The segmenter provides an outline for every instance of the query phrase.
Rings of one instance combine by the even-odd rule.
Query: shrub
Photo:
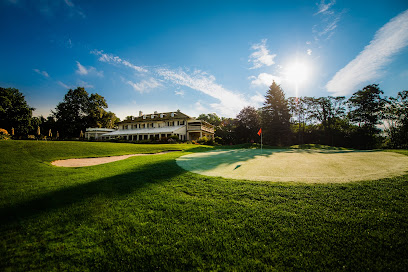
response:
[[[201,138],[196,141],[200,144],[207,145],[214,145],[214,140],[211,138],[209,139],[205,136]]]
[[[0,140],[7,140],[11,137],[10,136],[7,130],[0,128]]]

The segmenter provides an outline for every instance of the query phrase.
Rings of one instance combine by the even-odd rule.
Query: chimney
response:
[[[143,112],[141,111],[139,111],[139,116],[140,118],[143,114]]]

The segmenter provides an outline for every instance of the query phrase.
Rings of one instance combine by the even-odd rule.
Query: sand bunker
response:
[[[408,156],[391,152],[371,151],[333,150],[289,150],[285,149],[279,150],[263,150],[262,155],[260,149],[239,149],[237,150],[220,150],[186,155],[177,159],[177,164],[188,171],[209,176],[219,176],[227,178],[266,181],[289,181],[313,183],[335,183],[366,180],[372,180],[403,175],[408,173]]]
[[[91,166],[108,163],[112,162],[126,159],[130,157],[139,156],[158,155],[165,154],[170,152],[181,151],[179,150],[173,150],[169,151],[165,151],[157,153],[151,154],[152,153],[142,154],[133,154],[129,155],[113,156],[108,157],[88,158],[71,159],[63,160],[59,160],[51,162],[51,164],[55,166],[66,167],[80,167]]]

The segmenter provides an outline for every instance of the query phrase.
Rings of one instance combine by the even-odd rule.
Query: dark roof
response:
[[[192,119],[191,117],[179,111],[174,111],[176,112],[155,113],[148,114],[144,114],[141,116],[135,116],[133,120],[125,120],[119,123],[143,122],[158,121],[174,120],[181,119]],[[161,114],[163,114],[163,118],[160,118]],[[155,116],[152,120],[151,116],[153,115]],[[174,117],[171,116],[172,113],[174,113]],[[146,116],[145,120],[142,116]]]

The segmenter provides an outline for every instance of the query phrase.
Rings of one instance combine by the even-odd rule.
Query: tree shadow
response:
[[[85,203],[89,199],[98,196],[109,198],[114,198],[131,194],[136,191],[151,184],[163,182],[166,180],[179,175],[186,171],[177,166],[174,158],[169,160],[161,161],[140,166],[127,173],[72,186],[43,194],[31,200],[26,201],[0,208],[0,217],[1,219],[0,226],[24,220],[28,218],[36,217],[48,212],[56,211],[81,202]]]
[[[184,169],[195,172],[199,172],[212,170],[220,166],[229,166],[227,165],[235,166],[234,170],[241,167],[242,163],[246,161],[261,157],[269,158],[279,153],[304,154],[323,154],[327,155],[334,154],[355,153],[360,152],[374,152],[370,151],[329,149],[263,149],[262,151],[259,149],[215,149],[217,150],[210,151],[197,155],[179,157],[176,161],[179,166]]]

